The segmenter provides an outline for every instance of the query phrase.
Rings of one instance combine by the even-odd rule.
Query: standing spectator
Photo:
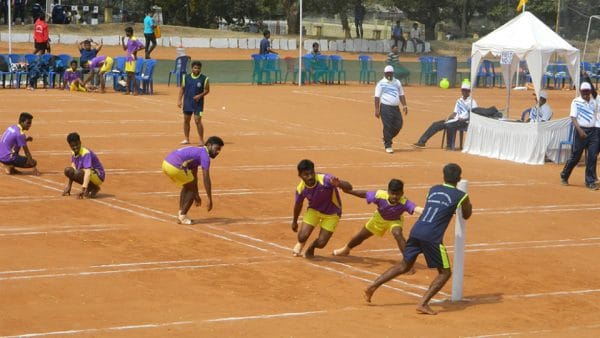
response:
[[[145,47],[142,44],[137,38],[133,36],[133,27],[126,27],[125,30],[126,36],[128,39],[127,43],[125,43],[125,37],[122,37],[122,44],[123,50],[127,52],[126,59],[125,69],[126,75],[126,84],[125,95],[127,95],[131,92],[132,95],[137,95],[137,91],[138,87],[136,82],[135,71],[136,64],[137,58],[137,52]]]
[[[156,38],[154,32],[156,25],[152,16],[153,12],[152,9],[148,9],[146,15],[143,22],[144,24],[145,48],[145,59],[151,59],[151,53],[156,47],[157,43]]]
[[[68,134],[66,139],[72,151],[71,162],[71,166],[64,169],[64,175],[68,178],[68,182],[63,191],[62,196],[70,196],[72,185],[74,181],[82,185],[81,191],[78,196],[79,199],[88,198],[95,198],[100,190],[100,185],[105,181],[105,171],[97,155],[91,150],[82,146],[79,134],[75,132]]]
[[[410,32],[410,38],[413,45],[414,53],[418,53],[417,47],[418,45],[422,45],[422,53],[424,53],[425,49],[425,45],[423,40],[421,38],[421,30],[419,27],[418,23],[414,22],[413,27]]]
[[[40,18],[41,14],[44,13],[44,9],[38,0],[33,5],[31,9],[32,23],[33,21],[34,25],[38,18]]]
[[[461,97],[457,99],[454,107],[454,111],[450,114],[446,120],[440,120],[432,123],[419,139],[417,143],[413,144],[415,147],[424,148],[428,140],[439,131],[446,130],[447,134],[446,140],[447,142],[446,150],[451,150],[454,143],[456,132],[458,130],[468,127],[470,116],[470,111],[478,106],[475,100],[470,96],[471,88],[469,83],[462,83],[461,88]]]
[[[408,108],[402,85],[399,80],[394,78],[394,68],[389,65],[384,68],[384,78],[379,81],[376,86],[374,98],[375,110],[375,117],[382,120],[383,128],[383,139],[385,151],[390,154],[394,152],[392,145],[393,138],[399,133],[402,127],[403,123],[402,115],[399,108],[401,102],[406,116],[408,113]]]
[[[22,112],[19,117],[18,124],[8,127],[0,139],[0,163],[3,164],[5,172],[10,175],[14,174],[18,174],[22,173],[14,168],[33,168],[33,173],[36,175],[40,175],[36,167],[37,163],[32,156],[27,145],[27,142],[33,142],[33,137],[25,135],[25,131],[29,130],[32,124],[33,116],[26,112]],[[25,156],[18,155],[21,148],[24,150]]]
[[[259,52],[259,54],[264,55],[271,53],[274,54],[279,54],[273,50],[270,45],[270,31],[266,29],[263,33],[263,38],[260,43]]]
[[[8,1],[10,0],[0,0],[0,18],[2,18],[3,22],[3,24],[9,24],[8,13]]]
[[[52,8],[52,23],[55,24],[65,24],[66,22],[66,13],[63,6],[59,3],[59,0],[54,0],[54,4]]]
[[[355,23],[357,38],[363,39],[361,38],[365,37],[363,35],[363,21],[366,14],[366,9],[362,3],[362,0],[357,0],[354,9]]]
[[[461,167],[451,162],[443,168],[444,184],[432,186],[429,191],[423,212],[412,228],[403,255],[403,259],[382,274],[364,291],[363,296],[366,301],[370,303],[374,292],[382,285],[399,275],[409,272],[413,267],[418,255],[422,253],[426,260],[428,268],[437,268],[438,276],[434,279],[415,310],[419,313],[433,315],[438,314],[428,305],[431,298],[441,290],[452,274],[447,251],[443,244],[443,238],[447,228],[456,210],[460,208],[464,219],[470,218],[472,211],[472,206],[468,194],[456,188],[457,183],[461,180]]]
[[[401,41],[402,44],[400,48],[401,53],[406,51],[406,39],[404,38],[404,34],[402,24],[401,26],[400,20],[397,20],[395,25],[392,30],[392,38],[394,42],[393,46],[398,46],[398,41]]]
[[[185,138],[180,144],[189,144],[190,124],[192,115],[193,114],[198,133],[200,146],[204,144],[202,118],[204,109],[204,97],[209,94],[210,90],[209,81],[207,76],[201,73],[202,62],[198,61],[195,61],[191,63],[192,73],[185,75],[182,85],[179,92],[178,101],[178,107],[183,108],[184,119],[183,128]]]
[[[25,17],[25,9],[27,2],[27,0],[13,0],[12,4],[14,9],[13,12],[14,13],[13,20],[13,26],[16,22],[16,18],[20,16],[21,25],[24,25]]]
[[[34,28],[34,35],[33,33],[34,41],[34,54],[41,54],[39,55],[45,54],[46,50],[50,53],[50,48],[49,41],[50,43],[49,35],[48,26],[45,20],[45,13],[40,13],[39,18],[35,21]]]
[[[78,43],[79,47],[80,57],[79,63],[82,68],[84,73],[87,73],[89,70],[89,61],[96,57],[102,48],[102,41],[99,43],[95,42],[90,38]],[[95,48],[92,48],[92,42],[95,46]]]
[[[600,146],[600,137],[599,133],[600,121],[600,115],[598,103],[592,96],[592,86],[587,82],[582,82],[580,86],[580,96],[573,99],[571,106],[570,115],[574,131],[572,151],[560,175],[562,185],[569,185],[568,180],[574,168],[579,161],[585,149],[587,149],[587,154],[585,174],[585,186],[591,190],[598,190],[596,166],[598,153]]]

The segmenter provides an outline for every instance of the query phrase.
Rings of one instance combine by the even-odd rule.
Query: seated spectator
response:
[[[89,72],[88,65],[89,65],[89,61],[96,57],[102,48],[102,42],[99,43],[95,42],[90,38],[78,43],[79,44],[80,58],[79,62],[83,70],[83,74]],[[94,43],[95,47],[96,48],[92,48],[92,43]]]
[[[423,40],[421,38],[421,30],[419,27],[418,23],[414,22],[413,27],[410,32],[410,39],[413,45],[414,53],[418,53],[417,45],[422,45],[422,51],[420,52],[424,53],[425,49],[425,45]]]
[[[471,110],[477,107],[476,101],[470,97],[471,89],[469,83],[463,83],[461,86],[461,93],[462,95],[456,102],[453,113],[449,115],[447,119],[434,122],[430,126],[419,139],[417,143],[413,144],[415,147],[424,148],[429,138],[430,138],[438,132],[445,129],[447,136],[447,142],[446,149],[451,150],[454,143],[455,136],[457,130],[467,127],[468,125]]]
[[[312,45],[312,50],[310,54],[311,55],[314,57],[321,55],[320,47],[319,43],[315,42]]]
[[[523,111],[521,118],[521,121],[528,122],[542,122],[549,121],[553,114],[553,112],[547,101],[548,96],[546,90],[541,90],[539,96],[540,96],[539,103],[537,99],[534,92],[535,105],[534,106]]]
[[[61,89],[69,88],[71,92],[72,91],[78,91],[85,92],[87,91],[81,78],[81,75],[77,68],[78,68],[78,63],[76,60],[72,60],[69,68],[65,71],[64,76],[64,83]]]
[[[405,53],[406,49],[406,39],[405,39],[402,25],[400,24],[400,20],[397,20],[395,25],[392,30],[392,38],[394,41],[393,46],[398,46],[398,43],[400,40],[401,44],[400,51]]]

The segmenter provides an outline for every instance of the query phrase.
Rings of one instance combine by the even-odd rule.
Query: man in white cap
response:
[[[580,96],[572,100],[570,115],[574,131],[571,156],[568,159],[560,175],[562,185],[569,185],[568,180],[573,170],[579,161],[583,153],[587,148],[587,153],[585,175],[585,184],[588,189],[593,190],[598,190],[596,167],[598,151],[600,148],[600,137],[599,133],[600,123],[600,115],[598,103],[592,96],[592,88],[589,82],[582,82],[580,86]]]
[[[402,85],[400,81],[394,78],[394,67],[389,65],[384,68],[384,78],[379,81],[376,85],[374,98],[375,110],[375,117],[382,120],[383,128],[383,139],[385,151],[390,154],[394,152],[392,145],[393,138],[400,132],[403,124],[403,119],[399,107],[402,102],[404,114],[408,115],[408,109]]]
[[[475,100],[470,96],[471,90],[470,82],[463,82],[461,86],[461,97],[457,99],[453,113],[450,114],[446,120],[440,120],[432,123],[419,139],[417,143],[413,144],[415,147],[422,148],[426,147],[426,142],[434,135],[438,132],[445,129],[446,130],[447,138],[446,149],[451,150],[453,149],[456,131],[467,128],[470,116],[470,111],[478,106]]]
[[[546,90],[541,90],[539,96],[539,101],[534,93],[536,104],[532,107],[526,110],[522,114],[521,121],[536,122],[543,122],[548,121],[552,118],[553,112],[551,108],[547,102],[548,96]],[[529,116],[527,119],[527,114]]]

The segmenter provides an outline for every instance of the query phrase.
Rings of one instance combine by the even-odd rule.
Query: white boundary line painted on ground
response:
[[[122,231],[125,229],[109,228],[97,228],[95,229],[82,229],[60,230],[36,231],[20,232],[1,234],[0,233],[0,237],[23,236],[48,235],[60,234],[73,233],[98,232],[117,231]]]
[[[521,332],[507,332],[501,333],[480,335],[474,336],[468,336],[464,338],[484,338],[514,336],[527,335],[531,336],[532,335],[538,335],[543,334],[563,332],[567,335],[567,332],[572,331],[582,330],[595,329],[600,328],[600,324],[590,324],[592,325],[573,326],[569,326],[569,327],[550,330],[549,329],[545,330],[519,331]],[[575,332],[571,332],[570,336],[572,334]]]

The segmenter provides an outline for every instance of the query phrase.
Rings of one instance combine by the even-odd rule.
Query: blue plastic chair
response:
[[[358,58],[360,64],[359,79],[359,83],[370,83],[371,77],[372,74],[374,83],[376,80],[376,73],[373,68],[373,63],[372,58],[368,55],[359,55]]]
[[[316,83],[320,82],[324,78],[324,83],[329,83],[330,66],[329,65],[329,57],[325,55],[318,55],[314,57],[313,70],[313,82]]]
[[[253,54],[251,55],[253,66],[252,80],[251,82],[252,84],[256,83],[258,84],[262,84],[262,74],[263,58],[264,60],[263,55],[259,54]]]
[[[177,87],[180,87],[182,83],[182,79],[188,72],[188,68],[191,62],[191,57],[186,55],[176,57],[174,67],[169,73],[168,82],[168,86],[170,86],[171,76],[175,75],[177,80],[176,83]]]
[[[493,62],[489,60],[483,60],[479,68],[476,79],[476,86],[479,87],[479,82],[483,77],[484,83],[484,87],[487,87],[488,85],[495,86],[495,83],[497,75],[495,71],[495,67]]]
[[[155,67],[157,63],[157,59],[147,59],[143,61],[143,70],[140,74],[135,76],[138,84],[141,85],[141,93],[153,95],[153,75]],[[141,58],[137,60],[142,60]],[[137,62],[136,65],[137,67]]]
[[[105,80],[108,76],[112,77],[113,83],[113,88],[117,88],[117,82],[120,80],[124,79],[126,76],[125,68],[126,62],[126,57],[124,56],[118,56],[120,57],[115,57],[113,60],[113,65],[111,71],[105,73]]]
[[[6,89],[6,77],[10,75],[9,82],[9,86],[11,85],[13,78],[14,73],[11,70],[10,64],[11,65],[10,59],[8,55],[2,54],[0,54],[0,63],[1,63],[8,69],[5,71],[0,71],[0,75],[2,79],[2,87]]]
[[[261,74],[261,79],[263,73],[265,76],[265,82],[269,84],[281,82],[282,73],[281,68],[281,60],[278,54],[266,54],[264,56]],[[271,74],[273,74],[273,81],[271,78]]]
[[[573,146],[574,130],[575,129],[572,123],[571,122],[569,129],[568,137],[567,140],[560,141],[559,144],[558,150],[557,159],[556,163],[560,163],[561,158],[562,148],[564,146]]]
[[[23,68],[15,70],[11,70],[11,83],[13,83],[13,80],[17,80],[15,84],[16,88],[20,88],[20,86],[23,75],[27,78],[28,74],[27,70],[24,68]],[[25,62],[24,58],[22,55],[18,54],[8,54],[9,62],[10,60],[9,64],[21,64],[21,62]]]
[[[336,75],[338,84],[340,84],[341,75],[343,75],[344,80],[344,84],[346,84],[346,71],[344,68],[343,58],[341,56],[337,55],[331,55],[330,58],[330,73],[329,75],[330,81],[332,84]]]
[[[424,56],[419,58],[421,73],[420,71],[419,85],[423,82],[427,85],[431,85],[435,84],[437,77],[436,63],[436,59],[432,57],[428,56]]]
[[[560,89],[561,88],[565,87],[564,86],[567,79],[572,85],[572,80],[569,75],[567,66],[564,64],[557,64],[555,67],[556,70],[554,74],[554,87],[558,89],[557,85],[560,84]]]
[[[59,84],[63,82],[65,70],[70,67],[70,63],[73,59],[71,55],[67,54],[61,54],[56,57],[60,60],[61,64],[62,62],[63,69],[56,69],[56,65],[55,68],[50,68],[49,74],[50,88],[54,88],[56,75],[57,76],[58,74],[59,80]]]

